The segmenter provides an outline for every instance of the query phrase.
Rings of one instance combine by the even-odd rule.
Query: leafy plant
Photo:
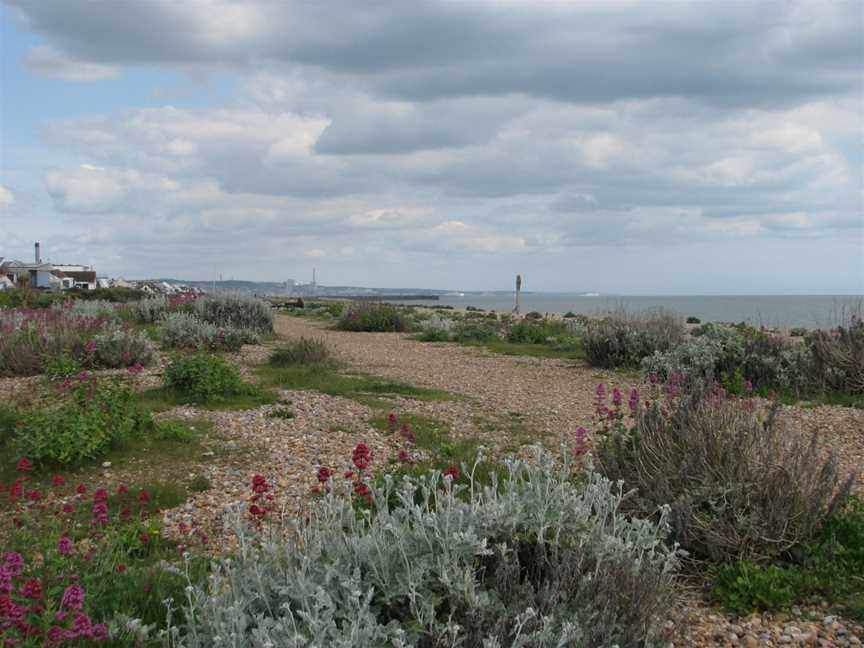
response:
[[[688,316],[686,319],[686,323],[689,324],[701,324],[701,319],[697,317],[693,316]]]
[[[220,295],[198,298],[193,305],[194,314],[201,320],[219,327],[238,329],[247,329],[259,334],[268,334],[273,332],[273,314],[270,304],[260,299],[239,295]]]
[[[302,337],[291,341],[275,350],[269,358],[269,363],[274,366],[288,366],[299,365],[320,364],[329,362],[332,358],[330,350],[324,340],[320,339]]]
[[[69,399],[58,407],[35,410],[26,413],[21,417],[12,443],[19,454],[37,462],[59,464],[77,464],[97,458],[114,445],[137,434],[145,433],[150,427],[150,418],[136,407],[132,391],[119,380],[99,379],[85,372],[68,382]]]
[[[125,328],[114,326],[94,337],[92,344],[95,364],[100,367],[111,368],[120,368],[129,367],[134,365],[147,366],[151,364],[153,359],[153,349],[145,334]]]
[[[368,302],[356,302],[345,307],[337,323],[337,329],[351,331],[378,332],[405,332],[408,328],[407,322],[398,308],[392,305]]]
[[[163,386],[189,402],[202,403],[217,401],[229,396],[251,394],[256,391],[255,386],[244,383],[238,370],[219,356],[201,352],[191,354],[174,356],[165,371],[163,378]]]
[[[43,372],[48,380],[58,380],[70,377],[81,372],[82,368],[80,362],[68,353],[60,353],[46,359],[44,366]]]
[[[816,331],[807,338],[807,345],[813,360],[813,378],[822,388],[833,389],[854,394],[864,394],[864,318],[853,315],[846,326],[839,326],[831,331]]]
[[[653,354],[670,350],[682,341],[685,333],[683,326],[677,317],[664,311],[650,312],[639,315],[631,315],[622,309],[601,319],[587,320],[584,324],[580,342],[590,366],[607,368],[624,367],[639,367],[644,358]]]
[[[633,648],[652,641],[656,616],[670,606],[675,553],[664,545],[665,515],[656,524],[628,517],[619,510],[624,496],[610,481],[590,474],[579,487],[571,481],[569,470],[542,456],[536,463],[510,462],[507,474],[498,486],[455,485],[450,472],[386,480],[381,488],[361,484],[372,509],[357,515],[350,499],[335,487],[321,499],[310,520],[295,534],[260,543],[249,542],[248,532],[241,529],[240,555],[217,566],[209,583],[195,587],[184,610],[188,624],[179,643],[190,648],[214,645],[217,637],[234,636],[240,644],[298,646],[313,643],[336,647],[394,645],[423,645],[508,646],[616,645]],[[358,445],[353,456],[361,471],[367,458]],[[260,477],[261,489],[270,486]]]
[[[598,469],[610,479],[623,481],[627,487],[639,489],[632,503],[634,510],[647,517],[666,503],[671,506],[670,518],[675,540],[695,556],[714,560],[741,559],[759,560],[779,556],[813,539],[829,516],[841,508],[849,494],[854,476],[842,477],[834,456],[822,457],[814,436],[810,438],[781,427],[776,418],[776,407],[761,421],[751,401],[729,398],[718,385],[692,379],[688,384],[667,384],[664,396],[646,407],[638,396],[631,403],[631,414],[611,416],[617,426],[601,435],[594,456]],[[604,401],[598,404],[599,420],[610,421]]]
[[[243,344],[257,344],[259,340],[258,336],[250,329],[220,328],[208,322],[203,321],[191,314],[183,312],[176,312],[168,314],[161,322],[159,329],[159,337],[163,345],[167,348],[238,352]]]

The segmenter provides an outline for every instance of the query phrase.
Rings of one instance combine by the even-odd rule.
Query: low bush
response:
[[[65,383],[64,388],[69,390],[69,398],[56,407],[34,410],[23,414],[16,428],[12,444],[18,454],[38,463],[57,464],[78,464],[98,458],[113,446],[136,435],[147,432],[151,424],[149,416],[136,407],[132,391],[119,380],[99,379],[85,372]]]
[[[823,457],[813,435],[812,439],[784,428],[776,420],[776,408],[763,420],[756,414],[752,401],[730,398],[718,385],[694,380],[682,386],[670,383],[665,386],[665,396],[646,406],[638,396],[630,400],[630,414],[625,415],[620,396],[613,396],[613,409],[607,406],[604,398],[598,398],[598,418],[603,424],[594,459],[599,470],[611,480],[623,480],[626,487],[639,489],[631,506],[646,517],[667,503],[671,506],[670,518],[676,542],[697,557],[715,560],[773,558],[811,541],[827,519],[843,505],[850,492],[853,476],[841,477],[834,456]]]
[[[202,352],[197,352],[192,354],[175,356],[166,369],[163,378],[163,386],[172,391],[182,398],[194,403],[218,402],[226,397],[253,394],[255,390],[254,386],[244,383],[237,368],[218,356]]]
[[[329,362],[332,358],[330,350],[324,341],[320,339],[302,337],[291,341],[277,349],[272,353],[269,359],[269,363],[274,366],[286,366],[320,364]]]
[[[666,352],[680,343],[685,337],[684,327],[675,315],[663,311],[649,312],[639,315],[630,315],[624,309],[600,319],[585,320],[580,340],[588,362],[592,366],[605,368],[626,367],[639,367],[643,359],[658,352]]]
[[[158,518],[159,502],[155,491],[121,486],[110,490],[96,485],[69,483],[58,475],[44,491],[30,490],[25,473],[9,486],[6,501],[13,508],[16,524],[4,533],[4,551],[0,557],[0,637],[9,646],[143,646],[145,637],[166,626],[166,599],[182,599],[187,576],[166,561],[178,559],[180,547],[162,534]],[[193,579],[204,572],[206,566],[202,560],[192,560],[185,566]],[[186,543],[204,543],[207,536],[189,534]]]
[[[484,319],[464,319],[456,322],[452,328],[451,335],[454,340],[460,342],[482,342],[500,338],[501,326],[497,321],[492,321]]]
[[[153,349],[146,335],[131,329],[115,326],[95,336],[88,351],[92,356],[96,366],[104,368],[123,368],[135,365],[148,366],[153,362]]]
[[[194,314],[202,320],[218,327],[240,329],[247,329],[259,334],[268,334],[273,332],[273,313],[269,303],[256,298],[239,295],[220,295],[216,296],[207,296],[197,299],[193,305]]]
[[[450,334],[446,329],[426,328],[416,335],[417,340],[425,342],[445,342],[450,341]]]
[[[337,329],[348,331],[377,332],[403,332],[409,329],[405,318],[398,308],[393,305],[368,302],[356,302],[345,307],[337,323]]]
[[[656,374],[661,381],[676,374],[693,375],[720,381],[724,375],[733,377],[738,370],[754,389],[771,388],[796,389],[805,387],[811,380],[811,358],[806,346],[793,343],[779,336],[749,327],[730,327],[709,323],[694,331],[694,336],[666,352],[657,352],[642,361],[641,365],[643,372]]]
[[[864,582],[859,576],[864,573],[864,502],[852,499],[846,509],[829,518],[814,541],[805,545],[795,560],[766,565],[745,561],[738,561],[716,567],[712,572],[712,595],[728,611],[739,614],[747,614],[754,610],[776,611],[816,598],[840,607],[844,613],[859,620],[864,620]]]
[[[240,350],[243,344],[257,344],[259,340],[258,336],[250,329],[220,328],[208,322],[202,321],[194,315],[183,312],[170,313],[161,321],[158,332],[159,339],[165,347],[179,349],[235,352]]]
[[[169,311],[169,303],[167,298],[163,296],[153,296],[139,301],[132,305],[131,309],[134,317],[139,323],[155,323],[162,319]]]
[[[63,352],[48,358],[44,361],[43,373],[47,379],[52,381],[61,380],[79,374],[82,370],[81,363],[75,358],[68,353]]]
[[[806,328],[800,327],[793,327],[789,332],[790,337],[805,337],[808,332]]]
[[[239,645],[321,646],[560,646],[571,645],[636,647],[652,643],[656,618],[672,604],[672,574],[677,558],[661,541],[667,530],[664,517],[656,524],[626,516],[619,510],[624,496],[614,484],[596,475],[588,476],[580,487],[573,484],[568,471],[547,458],[534,463],[510,463],[508,475],[495,487],[459,486],[437,472],[396,482],[387,478],[381,488],[361,484],[372,509],[358,515],[350,498],[332,489],[319,503],[310,520],[288,539],[261,543],[241,539],[239,556],[216,566],[208,584],[192,589],[185,611],[187,625],[179,644],[191,648],[216,645],[221,637],[233,637]],[[255,477],[262,491],[270,486],[263,477]],[[355,449],[355,464],[369,456]],[[266,509],[255,503],[255,512],[266,518]]]
[[[816,331],[807,338],[807,346],[812,358],[813,380],[824,389],[835,390],[853,394],[864,394],[864,319],[853,315],[846,326],[840,326],[830,331]]]
[[[689,324],[701,324],[701,319],[697,317],[693,316],[688,316],[686,319],[686,323]]]
[[[518,321],[510,326],[506,332],[506,340],[514,343],[545,344],[551,339],[556,339],[570,336],[570,330],[567,324],[561,321],[545,319],[530,319],[526,318]]]

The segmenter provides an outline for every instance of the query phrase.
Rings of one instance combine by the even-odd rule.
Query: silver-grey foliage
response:
[[[158,333],[160,340],[165,347],[183,349],[196,349],[237,351],[245,344],[255,344],[259,343],[259,337],[253,330],[229,327],[218,327],[208,322],[203,321],[191,314],[182,312],[168,313],[161,321]]]
[[[251,297],[239,295],[219,295],[199,298],[194,303],[194,311],[198,318],[220,327],[228,327],[242,329],[248,329],[260,334],[273,333],[273,316],[271,306],[265,301]]]
[[[389,476],[373,494],[373,513],[356,511],[346,496],[329,494],[315,508],[314,517],[289,540],[256,543],[241,529],[239,555],[218,565],[206,586],[191,588],[184,610],[187,622],[178,645],[189,648],[220,647],[429,647],[631,647],[652,645],[654,621],[669,606],[677,553],[662,542],[668,531],[663,511],[657,524],[627,516],[618,510],[625,496],[619,486],[596,474],[588,474],[580,485],[573,482],[569,468],[542,455],[537,462],[508,462],[508,475],[497,485],[456,486],[436,472],[395,482]]]

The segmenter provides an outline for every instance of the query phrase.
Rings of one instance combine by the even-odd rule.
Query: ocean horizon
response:
[[[631,312],[661,308],[673,311],[684,317],[696,317],[705,322],[745,322],[755,326],[782,327],[830,328],[847,320],[850,313],[864,311],[864,295],[720,295],[650,296],[606,295],[522,293],[520,311],[562,315],[568,312],[587,315],[596,315],[623,307]],[[463,308],[471,306],[489,311],[508,312],[514,308],[514,295],[449,294],[440,296],[438,300],[384,300],[396,303]]]

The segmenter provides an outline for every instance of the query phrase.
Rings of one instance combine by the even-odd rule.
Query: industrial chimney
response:
[[[35,264],[39,265],[40,263],[41,265],[40,252],[40,244],[39,242],[35,242]]]

